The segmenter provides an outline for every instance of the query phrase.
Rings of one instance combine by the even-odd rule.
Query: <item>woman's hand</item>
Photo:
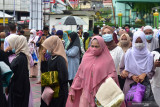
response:
[[[140,75],[139,76],[139,82],[143,82],[146,76],[146,74],[144,73]]]
[[[137,84],[139,81],[139,76],[134,76],[136,75],[132,76],[133,82],[134,80]]]
[[[76,98],[72,95],[69,95],[69,99],[72,103],[75,99]]]
[[[160,61],[158,60],[157,59],[154,63],[155,68],[158,67],[160,67]]]
[[[122,79],[123,78],[127,78],[128,76],[128,71],[124,70],[123,70],[121,74]]]
[[[30,42],[35,44],[35,42],[33,41]]]
[[[12,50],[12,49],[9,45],[5,50],[4,52],[8,52],[8,51]]]

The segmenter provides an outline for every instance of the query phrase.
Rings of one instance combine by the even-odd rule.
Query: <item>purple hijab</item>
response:
[[[153,60],[153,54],[151,54],[147,48],[147,42],[145,36],[145,35],[142,31],[139,31],[135,32],[133,37],[132,48],[127,51],[125,57],[125,70],[136,75],[139,75],[143,73],[147,73],[151,71],[152,70],[154,61]],[[138,37],[140,37],[145,45],[145,46],[142,50],[138,50],[135,46],[135,43]]]

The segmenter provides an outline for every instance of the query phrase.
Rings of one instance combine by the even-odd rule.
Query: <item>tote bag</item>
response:
[[[107,79],[106,80],[102,85],[101,85],[96,94],[96,98],[100,105],[96,105],[98,106],[107,107],[120,107],[122,103],[124,100],[124,95],[120,88],[118,86],[112,78],[111,77]]]

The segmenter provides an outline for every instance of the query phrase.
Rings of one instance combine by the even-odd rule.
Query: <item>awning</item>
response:
[[[160,3],[160,0],[116,0],[116,2],[124,2],[122,3],[127,2],[145,2],[156,3]]]
[[[5,18],[12,18],[14,17],[5,13]],[[0,18],[3,18],[3,13],[4,12],[0,11]]]

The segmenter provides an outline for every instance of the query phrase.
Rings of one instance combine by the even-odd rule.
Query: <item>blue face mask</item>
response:
[[[4,39],[1,38],[1,40],[0,38],[1,42],[4,42]]]
[[[154,37],[151,35],[146,35],[146,39],[149,40],[150,40]]]
[[[15,49],[12,49],[12,52],[15,53]]]
[[[47,54],[51,55],[51,51],[50,53],[47,49]]]
[[[103,38],[105,42],[109,42],[113,40],[113,38],[112,34],[105,34],[101,36],[103,37],[101,38]]]

